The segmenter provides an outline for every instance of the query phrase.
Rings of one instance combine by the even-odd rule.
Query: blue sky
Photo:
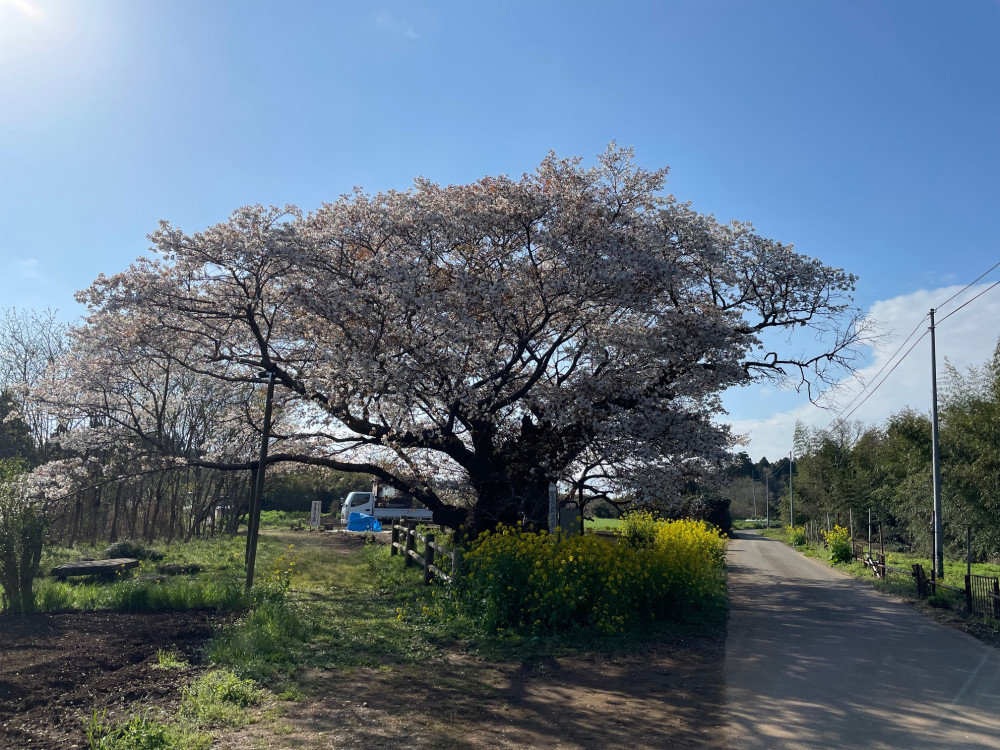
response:
[[[637,160],[649,169],[670,164],[669,191],[720,219],[753,220],[761,232],[859,275],[857,302],[884,311],[903,335],[954,285],[964,285],[1000,259],[1000,4],[995,0],[754,2],[715,0],[652,3],[522,2],[291,3],[97,0],[0,0],[0,307],[57,307],[69,318],[79,313],[71,296],[100,273],[118,272],[148,247],[145,237],[162,217],[191,232],[224,219],[245,203],[296,204],[307,211],[359,184],[369,190],[407,187],[418,174],[442,183],[469,182],[484,174],[530,172],[548,151],[591,159],[613,139],[635,148]],[[801,396],[752,390],[726,398],[734,421],[753,435],[750,454],[786,452],[787,414],[813,419]],[[1000,332],[999,289],[967,307],[975,319],[949,356],[960,365],[984,360]],[[886,386],[859,417],[874,419],[902,405],[904,389]]]

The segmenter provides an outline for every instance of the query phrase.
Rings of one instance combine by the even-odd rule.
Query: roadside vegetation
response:
[[[767,536],[795,547],[806,556],[832,561],[830,548],[816,542],[807,542],[799,533],[791,534],[787,526],[781,529],[775,528],[761,532]],[[929,556],[886,550],[886,564],[894,567],[910,569],[913,564],[921,564],[927,572],[931,569],[931,560]],[[950,559],[946,558],[945,563],[944,580],[954,585],[963,580],[966,573],[966,560]],[[1000,564],[972,562],[971,574],[989,576],[1000,576]],[[851,572],[857,569],[870,577],[871,573],[861,562],[850,559],[844,564],[835,565],[838,569]],[[873,554],[879,551],[877,540],[872,546]]]

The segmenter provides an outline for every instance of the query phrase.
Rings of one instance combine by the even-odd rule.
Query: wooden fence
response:
[[[853,554],[854,558],[862,562],[866,567],[870,568],[876,577],[884,580],[888,572],[907,573],[909,572],[896,568],[887,565],[885,559],[884,551],[881,550],[873,552],[867,548],[867,543],[851,540]]]
[[[392,529],[392,537],[390,553],[393,557],[402,553],[406,568],[418,563],[422,566],[424,583],[429,584],[434,576],[448,583],[454,583],[460,574],[461,566],[461,553],[459,549],[449,550],[435,542],[433,533],[421,534],[411,525],[393,524]],[[450,572],[443,571],[434,561],[444,558],[450,561]],[[423,551],[417,551],[416,544],[419,540],[423,546]]]
[[[987,615],[1000,620],[1000,578],[996,577],[973,575],[965,575],[965,586],[961,588],[945,584],[940,579],[934,580],[928,579],[922,565],[913,563],[911,571],[887,565],[883,551],[873,552],[866,550],[866,543],[851,540],[854,557],[871,569],[876,577],[884,580],[888,573],[910,576],[914,579],[918,596],[922,598],[937,594],[937,589],[940,588],[964,595],[967,609],[970,613]]]

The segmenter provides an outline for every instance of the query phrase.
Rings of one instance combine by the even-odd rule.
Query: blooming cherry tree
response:
[[[441,523],[474,531],[521,519],[545,525],[548,483],[587,473],[622,488],[639,481],[678,487],[711,467],[734,442],[721,422],[719,394],[728,387],[769,378],[813,389],[843,372],[865,332],[850,299],[855,278],[757,234],[749,223],[722,224],[663,193],[667,169],[649,172],[634,165],[631,152],[611,146],[593,169],[551,155],[523,178],[487,177],[469,185],[441,186],[419,178],[410,191],[372,194],[357,190],[305,216],[294,208],[243,207],[226,222],[191,235],[164,222],[151,238],[156,255],[111,278],[101,277],[79,297],[91,310],[66,363],[74,389],[56,398],[69,412],[101,414],[105,425],[140,436],[147,448],[214,468],[254,469],[253,428],[260,418],[254,387],[262,370],[275,374],[276,426],[269,462],[294,462],[369,473],[418,497]],[[229,425],[216,433],[189,429],[204,416],[184,405],[184,387],[211,394],[212,424]],[[813,352],[765,348],[768,331],[807,328]],[[452,502],[454,487],[466,488],[467,503]]]

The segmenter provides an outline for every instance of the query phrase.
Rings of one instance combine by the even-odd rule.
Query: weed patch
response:
[[[209,659],[214,663],[230,667],[242,677],[266,683],[282,675],[286,676],[294,672],[310,629],[298,606],[290,601],[283,590],[255,589],[256,603],[246,615],[213,639],[208,650]]]
[[[236,727],[251,723],[257,718],[248,710],[263,703],[266,693],[252,680],[239,677],[232,671],[225,669],[217,669],[205,673],[194,682],[184,691],[179,715],[182,720],[190,721],[202,727],[214,727],[221,726]]]
[[[212,743],[212,739],[210,735],[175,724],[165,722],[149,711],[142,712],[135,714],[125,721],[112,725],[106,722],[106,713],[94,712],[85,722],[85,728],[89,750],[208,750]]]

